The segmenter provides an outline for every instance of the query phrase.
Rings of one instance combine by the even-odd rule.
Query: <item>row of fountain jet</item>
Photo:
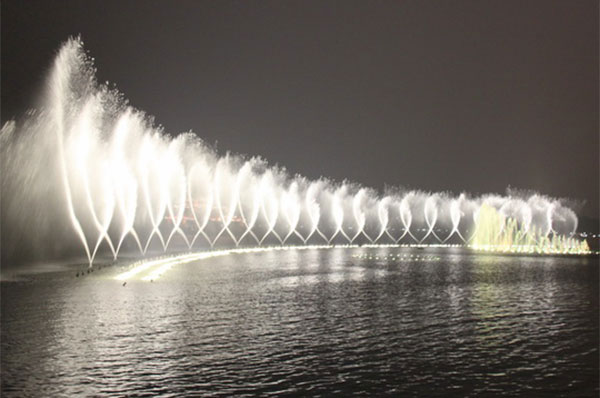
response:
[[[118,256],[127,237],[131,236],[140,253],[146,254],[155,238],[166,252],[177,235],[188,248],[200,245],[199,240],[212,247],[228,240],[231,245],[299,244],[318,243],[417,243],[469,243],[477,229],[479,212],[482,206],[491,206],[505,219],[517,220],[522,230],[540,236],[573,234],[577,226],[577,216],[561,201],[536,194],[474,197],[464,194],[457,196],[441,193],[392,190],[381,196],[373,190],[350,183],[337,183],[324,179],[311,181],[299,176],[291,176],[282,168],[270,166],[262,159],[230,155],[219,156],[191,133],[181,134],[173,138],[152,124],[151,118],[127,105],[118,93],[96,83],[91,62],[84,52],[80,40],[66,42],[57,56],[48,81],[43,110],[19,125],[7,124],[3,129],[3,142],[22,141],[13,148],[23,148],[24,155],[7,154],[21,165],[12,167],[10,178],[32,185],[49,186],[36,205],[41,209],[58,196],[72,227],[79,239],[91,264],[104,242],[114,257]],[[48,170],[35,169],[42,161],[48,164]],[[33,156],[32,149],[47,148]]]
[[[525,199],[490,195],[473,199],[463,194],[457,197],[415,191],[393,194],[380,198],[371,190],[350,184],[332,184],[323,180],[311,181],[298,177],[290,179],[278,170],[265,168],[261,161],[252,159],[239,164],[241,160],[227,156],[213,161],[201,156],[187,169],[179,151],[173,148],[185,148],[185,144],[178,145],[176,140],[161,148],[152,136],[143,136],[135,162],[119,153],[120,133],[128,131],[117,123],[114,139],[109,145],[110,153],[94,163],[89,160],[99,155],[91,152],[88,126],[81,130],[83,137],[71,136],[78,149],[70,152],[74,157],[65,154],[67,199],[73,211],[73,225],[82,232],[82,242],[87,246],[87,236],[97,234],[92,248],[86,248],[92,262],[101,243],[105,241],[116,259],[126,237],[130,234],[144,255],[156,236],[165,252],[178,235],[189,249],[202,237],[211,248],[220,241],[228,241],[234,245],[262,245],[266,242],[288,244],[291,240],[305,244],[313,238],[327,244],[364,242],[369,243],[429,243],[444,244],[450,241],[467,245],[477,231],[479,209],[485,204],[494,208],[506,219],[517,219],[524,231],[531,231],[544,236],[554,233],[572,234],[576,227],[577,220],[574,214],[557,201],[537,195]],[[144,243],[138,231],[145,231]],[[119,235],[113,240],[109,232]]]

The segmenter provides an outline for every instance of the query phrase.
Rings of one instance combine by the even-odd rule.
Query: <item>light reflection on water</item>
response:
[[[131,281],[125,286],[112,279],[119,271],[115,266],[77,279],[71,271],[31,275],[2,284],[2,396],[59,396],[148,394],[171,396],[194,393],[204,396],[365,394],[377,395],[460,396],[500,395],[515,396],[595,396],[598,386],[598,258],[510,257],[471,254],[456,250],[368,248],[253,253],[213,258],[175,267],[154,283]]]

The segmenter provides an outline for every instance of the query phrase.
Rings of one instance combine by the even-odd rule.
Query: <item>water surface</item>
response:
[[[178,266],[153,283],[131,280],[124,286],[113,279],[121,267],[107,267],[78,279],[72,269],[24,275],[1,283],[2,335],[1,358],[2,396],[111,396],[128,395],[177,396],[195,394],[202,396],[362,395],[393,396],[576,396],[598,396],[599,329],[598,324],[598,258],[532,257],[477,255],[459,250],[371,249],[352,249],[309,250],[230,255]]]

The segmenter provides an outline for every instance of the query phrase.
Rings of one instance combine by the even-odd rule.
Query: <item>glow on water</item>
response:
[[[390,244],[380,245],[375,244],[363,245],[350,245],[314,245],[292,246],[278,246],[243,248],[237,248],[190,253],[134,263],[130,269],[117,275],[114,279],[121,281],[135,279],[141,274],[149,272],[139,279],[147,282],[157,280],[174,266],[216,257],[220,257],[235,254],[244,254],[277,251],[328,249],[339,248],[343,249],[354,248],[380,249],[385,248],[458,248],[464,246],[453,244],[444,244],[422,245],[413,244],[405,245],[394,245]],[[487,252],[495,252],[531,254],[588,254],[592,253],[589,249],[569,252],[556,251],[546,248],[542,252],[538,252],[539,248],[524,246],[506,246],[502,247],[480,246],[469,246],[470,249]],[[379,255],[371,253],[354,254],[352,258],[375,260],[415,261],[420,262],[441,261],[441,256],[411,254],[391,254]]]
[[[326,249],[343,246],[323,245],[308,245],[306,246],[278,246],[268,247],[240,248],[210,251],[187,254],[134,264],[128,271],[118,274],[114,279],[121,281],[129,280],[146,271],[153,270],[149,273],[140,279],[144,281],[151,281],[159,279],[162,275],[174,266],[204,259],[225,256],[233,254],[243,254],[273,251],[300,250],[313,249]],[[360,246],[354,245],[346,245],[345,248],[355,248]]]
[[[133,264],[130,269],[117,275],[114,279],[121,281],[125,281],[133,279],[147,271],[151,271],[140,279],[143,281],[153,281],[158,279],[174,266],[215,257],[220,257],[235,254],[243,254],[273,251],[304,250],[327,249],[340,248],[344,249],[353,248],[407,248],[440,247],[450,248],[451,247],[460,247],[460,245],[443,245],[441,244],[428,246],[422,245],[381,245],[372,244],[368,245],[317,245],[295,246],[279,246],[244,248],[238,248],[191,253],[159,259],[155,259]],[[434,261],[441,259],[438,257],[426,256],[416,256],[420,259]],[[375,258],[371,255],[357,255],[358,258]],[[409,259],[409,255],[404,255],[400,257],[396,256],[397,259]],[[381,257],[393,259],[393,255]],[[410,259],[414,256],[410,254]]]

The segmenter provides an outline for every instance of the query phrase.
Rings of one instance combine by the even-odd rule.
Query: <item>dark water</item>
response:
[[[353,395],[390,396],[482,396],[569,397],[598,396],[599,370],[598,259],[481,256],[450,250],[374,249],[335,249],[232,255],[179,266],[154,283],[131,281],[124,287],[112,278],[118,270],[110,267],[76,279],[73,271],[26,275],[23,280],[1,283],[2,312],[1,379],[3,397],[58,396],[188,395],[209,396]]]

